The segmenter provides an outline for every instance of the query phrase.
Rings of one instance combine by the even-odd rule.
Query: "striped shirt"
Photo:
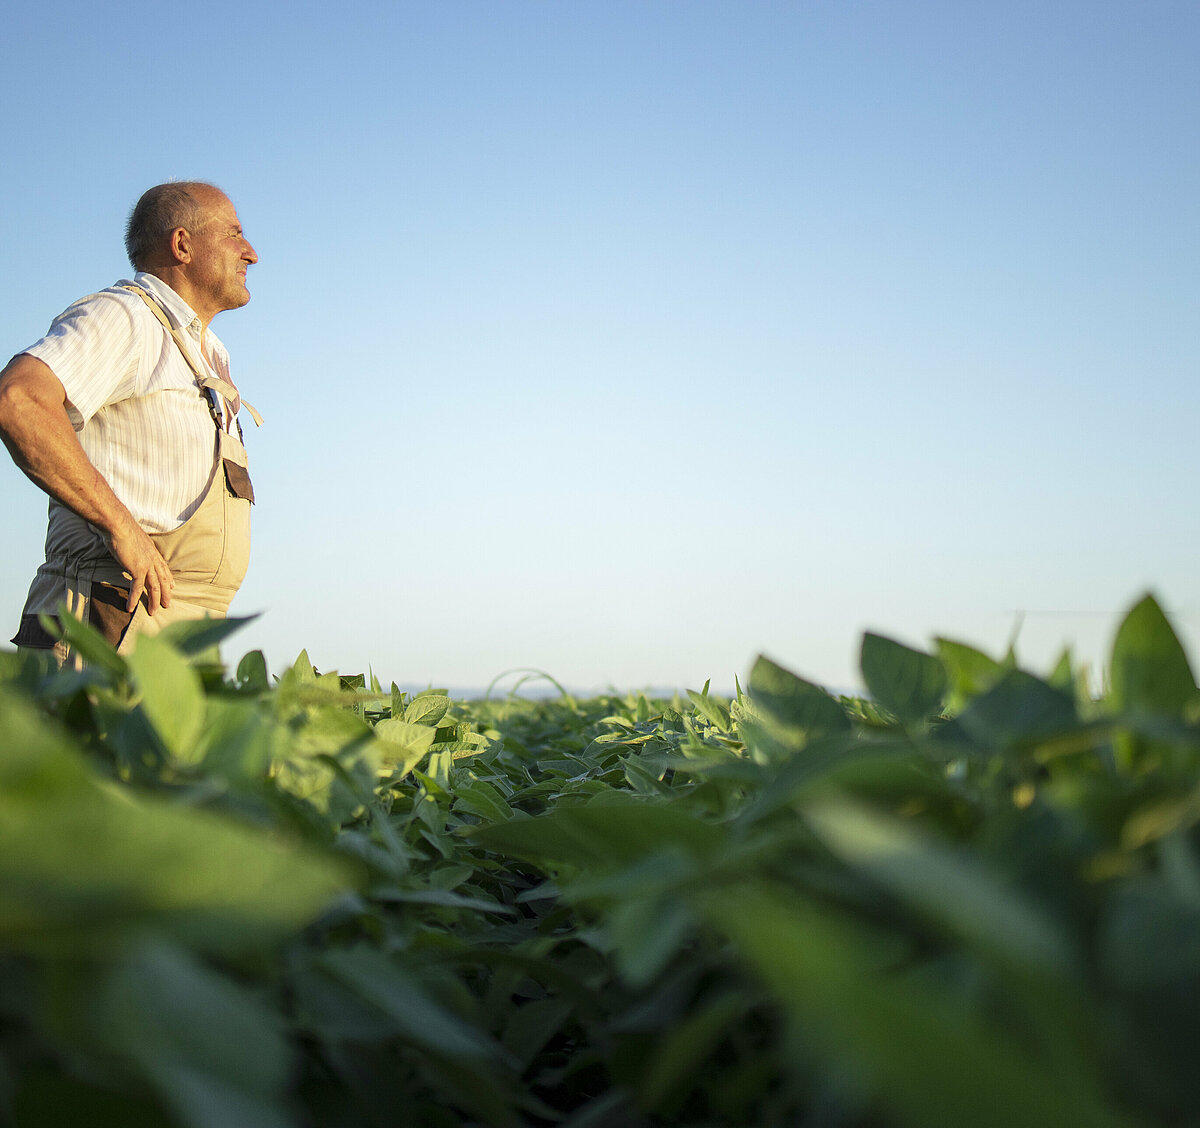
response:
[[[47,364],[66,389],[67,411],[85,454],[142,527],[152,533],[171,532],[189,518],[201,502],[217,462],[217,435],[207,398],[171,336],[138,295],[119,288],[121,283],[77,301],[54,320],[47,335],[24,351]],[[202,333],[201,323],[187,303],[156,275],[138,271],[132,281],[151,294],[191,344],[193,356],[216,377],[229,380],[229,353],[211,330]]]

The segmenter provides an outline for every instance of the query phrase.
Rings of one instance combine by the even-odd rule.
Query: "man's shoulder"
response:
[[[140,350],[150,341],[146,317],[148,313],[137,295],[121,288],[119,283],[79,298],[53,319],[45,335],[22,351],[42,360],[53,368],[64,365],[73,354],[92,356],[129,349]]]
[[[80,297],[70,304],[55,320],[60,321],[67,318],[98,317],[110,316],[120,309],[132,311],[142,304],[136,293],[126,288],[131,283],[123,279],[105,288]]]

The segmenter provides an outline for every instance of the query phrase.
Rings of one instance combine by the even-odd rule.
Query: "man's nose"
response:
[[[242,256],[244,260],[251,264],[257,263],[258,256],[253,247],[248,241],[244,240],[245,245],[245,249]]]

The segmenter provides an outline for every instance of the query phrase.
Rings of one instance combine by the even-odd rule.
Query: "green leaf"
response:
[[[695,707],[698,714],[715,727],[723,731],[728,731],[730,727],[730,719],[729,712],[722,703],[708,695],[706,681],[706,688],[704,693],[687,690],[688,696]]]
[[[455,788],[453,809],[457,811],[465,811],[493,823],[509,821],[514,817],[514,811],[497,788],[483,781],[476,781]]]
[[[53,634],[59,634],[85,663],[99,668],[119,678],[126,676],[127,668],[125,661],[97,630],[73,616],[65,603],[59,603],[57,621],[48,616],[41,616],[42,624]]]
[[[451,704],[449,697],[437,694],[423,694],[416,697],[408,706],[404,712],[404,720],[409,723],[430,726],[435,728],[449,710]]]
[[[374,733],[379,741],[384,761],[392,765],[399,776],[404,776],[421,762],[429,751],[434,741],[436,730],[428,726],[394,718],[387,718],[375,724]]]
[[[27,704],[0,696],[3,736],[11,742],[0,763],[0,948],[37,953],[84,952],[96,957],[142,931],[177,937],[202,950],[236,951],[253,947],[305,924],[350,884],[352,870],[325,857],[287,846],[272,834],[217,815],[99,781],[63,739],[54,735]]]
[[[895,715],[907,726],[917,725],[940,711],[948,683],[946,671],[939,659],[867,631],[862,640],[860,666],[868,690],[874,699]]]
[[[1182,645],[1155,599],[1148,594],[1129,611],[1118,630],[1113,646],[1111,662],[1112,700],[1117,709],[1132,712],[1157,713],[1178,718],[1198,694],[1195,678]]]
[[[1195,1082],[1195,1061],[1200,1049],[1200,1016],[1197,1012],[1197,986],[1200,982],[1200,951],[1195,940],[1200,933],[1200,903],[1192,895],[1181,899],[1166,883],[1150,878],[1138,881],[1117,893],[1105,907],[1098,934],[1099,968],[1103,974],[1106,998],[1120,999],[1130,1045],[1122,1072],[1139,1080],[1151,1105],[1174,1110],[1154,1123],[1196,1123],[1200,1108]]]
[[[190,656],[200,655],[218,646],[227,638],[247,624],[260,617],[256,614],[243,617],[228,617],[178,621],[167,626],[160,633],[162,638],[170,643],[183,654]]]
[[[450,792],[450,774],[453,763],[453,755],[449,752],[431,752],[427,768],[430,779],[444,792]]]
[[[1060,1128],[1109,1128],[1130,1123],[1109,1110],[1106,1080],[1082,1070],[1068,1074],[1047,1064],[1050,1054],[1028,1055],[1008,1035],[985,1024],[975,1011],[940,992],[882,971],[879,952],[864,933],[828,910],[818,909],[792,894],[746,883],[712,892],[703,901],[711,922],[728,934],[782,1004],[806,1039],[821,1048],[833,1069],[850,1070],[873,1092],[884,1122],[919,1128],[935,1125],[969,1125],[973,1128],[1011,1128],[1014,1124]],[[1056,1036],[1069,1041],[1071,1032],[1059,1029]],[[1069,1050],[1054,1060],[1072,1060]]]
[[[528,1065],[548,1041],[557,1033],[572,1014],[572,1004],[559,999],[532,1000],[508,1011],[508,1022],[503,1035],[504,1048],[517,1057],[521,1065]]]
[[[0,740],[2,744],[0,755],[0,807],[8,800],[35,803],[53,801],[60,796],[89,790],[96,784],[66,735],[35,711],[32,705],[8,689],[0,689]],[[0,824],[0,842],[4,828]]]
[[[722,1038],[747,1007],[747,996],[739,993],[727,992],[704,1002],[689,1012],[682,1021],[664,1030],[661,1038],[653,1050],[638,1087],[638,1103],[640,1107],[665,1114],[664,1103],[677,1096],[681,1096],[694,1086],[697,1075],[714,1052]]]
[[[483,1059],[497,1056],[498,1046],[477,1029],[432,998],[414,976],[382,952],[364,945],[355,948],[330,951],[318,959],[320,968],[352,990],[371,1006],[383,1012],[401,1035],[418,1046],[452,1058]]]
[[[964,730],[983,746],[999,748],[1031,747],[1041,742],[1081,727],[1073,695],[1066,693],[1023,671],[1011,670],[991,689],[971,702],[959,719]]]
[[[376,900],[399,903],[422,904],[448,908],[458,908],[513,917],[517,913],[511,906],[477,897],[469,897],[442,889],[407,890],[382,888],[370,890],[370,896]]]
[[[900,820],[886,818],[853,804],[830,801],[804,808],[803,817],[833,853],[952,934],[1001,961],[1059,976],[1073,971],[1069,945],[1057,925],[962,850],[952,850],[921,835]]]
[[[562,862],[608,870],[670,847],[678,847],[686,853],[711,857],[721,850],[727,840],[721,828],[677,808],[631,800],[616,794],[611,801],[578,806],[559,805],[535,818],[515,818],[470,829],[469,837],[491,850],[539,861]]]
[[[394,681],[390,684],[390,714],[392,719],[402,719],[404,712],[404,705],[406,694],[400,690]]]
[[[830,734],[849,731],[851,724],[842,706],[822,688],[793,674],[764,656],[760,656],[753,666],[749,681],[749,692],[752,703],[774,735],[779,736],[787,747],[800,748],[809,740]]]
[[[244,688],[260,692],[267,692],[270,688],[270,680],[266,660],[261,650],[255,650],[246,653],[240,661],[236,671],[236,681]]]
[[[963,643],[939,637],[934,640],[937,653],[947,673],[951,697],[950,707],[952,711],[958,712],[967,701],[990,688],[1001,679],[1006,670],[1005,666],[978,649]]]
[[[1073,664],[1071,648],[1064,648],[1047,678],[1047,683],[1064,692],[1073,692],[1077,679]]]
[[[173,1109],[180,1123],[193,1128],[227,1128],[232,1124],[252,1124],[266,1128],[293,1128],[295,1122],[284,1110],[285,1089],[291,1070],[290,1053],[275,1015],[240,986],[204,968],[177,949],[164,945],[143,947],[117,965],[93,1009],[97,1035],[141,1074],[166,1106]]]
[[[1138,883],[1119,891],[1107,905],[1099,939],[1101,965],[1110,982],[1121,990],[1132,991],[1163,987],[1168,991],[1183,984],[1200,982],[1200,947],[1195,942],[1200,933],[1200,903],[1175,895],[1165,882],[1144,879]]]
[[[180,763],[189,763],[204,721],[205,699],[200,676],[176,649],[160,637],[143,635],[136,639],[132,652],[127,658],[128,666],[141,696],[141,708],[173,757]]]
[[[692,926],[692,917],[685,905],[675,898],[661,898],[636,894],[616,901],[608,911],[607,926],[615,946],[616,961],[623,979],[634,988],[645,988],[664,970],[682,946]]]
[[[306,649],[302,649],[290,670],[297,680],[303,683],[314,682],[318,679],[315,668],[312,664]]]
[[[245,700],[210,697],[207,702],[206,722],[197,750],[206,771],[219,778],[249,782],[264,780],[274,758],[281,753],[287,738],[286,731],[270,717]]]

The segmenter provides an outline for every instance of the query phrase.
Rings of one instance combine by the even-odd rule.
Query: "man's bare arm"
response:
[[[15,357],[0,374],[0,436],[17,466],[40,488],[99,528],[114,556],[132,578],[127,610],[133,611],[144,590],[151,614],[170,604],[174,578],[152,539],[139,525],[84,453],[67,413],[65,388],[46,363],[24,353]]]

